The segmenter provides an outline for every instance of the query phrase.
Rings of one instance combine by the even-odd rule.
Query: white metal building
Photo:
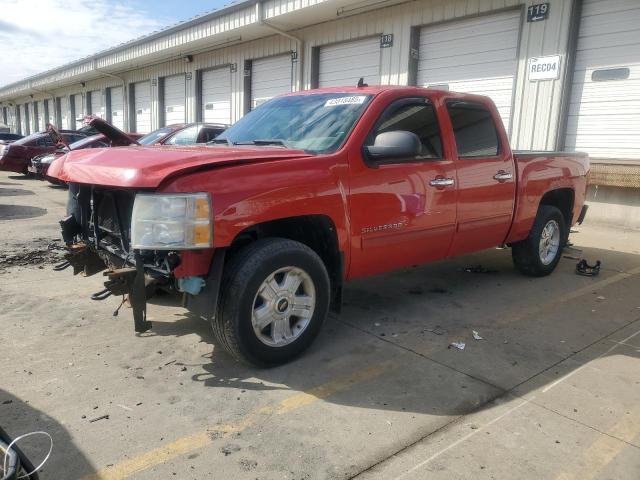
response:
[[[515,148],[532,150],[575,149],[588,151],[596,164],[593,175],[613,185],[640,187],[640,0],[416,0],[253,0],[240,2],[70,64],[0,88],[0,108],[12,130],[24,133],[43,129],[45,117],[68,129],[84,114],[98,114],[124,130],[146,132],[167,124],[197,121],[232,123],[256,106],[280,93],[325,86],[354,85],[362,76],[368,84],[410,84],[486,94],[495,100]]]

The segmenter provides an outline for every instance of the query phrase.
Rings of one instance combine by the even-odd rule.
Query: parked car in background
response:
[[[46,179],[54,183],[60,183],[59,181],[47,176],[48,169],[55,160],[65,155],[71,151],[90,148],[104,148],[121,146],[136,145],[138,139],[143,135],[136,133],[125,133],[115,127],[106,121],[98,117],[90,116],[85,117],[85,125],[78,131],[89,132],[95,132],[96,134],[81,139],[69,145],[65,145],[56,129],[50,126],[49,132],[54,140],[57,141],[58,147],[56,151],[34,157],[31,161],[28,171],[40,179]]]
[[[23,138],[23,136],[18,134],[10,133],[2,132],[4,133],[0,133],[0,144],[4,144],[13,142],[22,138]]]
[[[31,164],[31,159],[39,155],[55,152],[58,147],[56,140],[53,139],[49,131],[43,131],[22,138],[9,144],[0,145],[0,170],[8,171],[25,174],[28,174],[28,169]],[[86,134],[72,130],[59,130],[60,137],[67,145],[86,138]]]
[[[449,258],[502,245],[511,246],[514,266],[526,275],[539,277],[551,274],[561,258],[571,226],[583,220],[589,163],[587,154],[558,152],[513,152],[496,106],[488,97],[425,88],[385,86],[310,90],[278,97],[260,105],[208,145],[174,148],[127,147],[94,153],[72,151],[57,176],[80,186],[72,214],[61,222],[63,238],[70,246],[67,258],[76,271],[91,274],[110,268],[105,288],[114,295],[129,294],[136,331],[147,331],[152,325],[146,319],[146,293],[150,282],[182,294],[184,305],[197,316],[210,321],[218,343],[235,356],[262,367],[287,362],[311,345],[330,309],[340,310],[343,286],[349,280]]]
[[[225,131],[230,126],[223,124],[199,123],[189,123],[187,124],[175,124],[160,128],[146,135],[139,139],[140,145],[155,145],[159,144],[166,145],[189,145],[199,143],[206,143],[212,140]]]

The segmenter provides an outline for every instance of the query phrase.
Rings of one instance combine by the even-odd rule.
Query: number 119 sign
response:
[[[541,21],[547,19],[549,14],[550,5],[547,1],[547,3],[536,4],[528,7],[527,12],[527,22],[534,22]]]

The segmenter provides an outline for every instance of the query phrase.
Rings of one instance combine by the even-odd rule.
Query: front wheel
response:
[[[556,267],[560,259],[567,228],[564,217],[560,210],[553,206],[541,205],[528,238],[513,245],[512,250],[512,258],[517,269],[526,275],[539,277],[549,275]]]
[[[314,251],[305,245],[288,239],[272,238],[258,241],[246,247],[233,258],[225,269],[221,296],[213,326],[214,334],[219,344],[236,357],[258,366],[271,366],[288,362],[306,349],[317,335],[328,312],[330,295],[330,285],[328,273],[322,260]]]

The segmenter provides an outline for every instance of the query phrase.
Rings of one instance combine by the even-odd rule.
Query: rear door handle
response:
[[[501,170],[500,171],[496,173],[493,177],[494,179],[499,181],[500,182],[504,182],[513,178],[513,177],[512,173]]]
[[[454,179],[452,178],[435,178],[429,182],[430,185],[436,187],[443,187],[450,186],[454,185]]]

